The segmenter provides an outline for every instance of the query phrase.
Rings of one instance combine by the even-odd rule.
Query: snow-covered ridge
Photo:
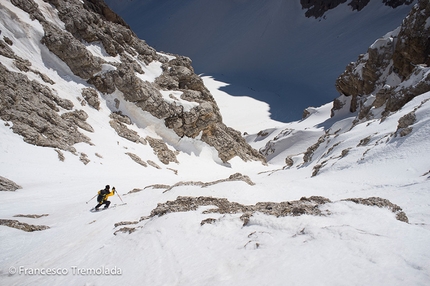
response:
[[[180,149],[182,145],[171,143],[185,136],[193,140],[202,141],[215,151],[214,155],[225,163],[237,155],[243,160],[255,160],[264,161],[263,157],[250,147],[235,131],[224,124],[217,105],[199,77],[195,74],[191,65],[191,60],[185,57],[158,53],[142,40],[138,39],[126,25],[106,20],[106,13],[112,16],[114,13],[102,2],[93,3],[77,1],[52,1],[51,11],[44,3],[40,3],[44,10],[40,12],[38,2],[14,1],[6,11],[4,26],[7,42],[3,56],[20,61],[20,71],[27,71],[31,65],[40,66],[39,72],[43,80],[41,84],[47,93],[57,93],[58,82],[63,81],[69,86],[69,82],[79,83],[81,90],[91,94],[93,101],[103,96],[112,99],[115,103],[106,105],[114,112],[120,112],[127,117],[135,113],[136,107],[141,109],[145,117],[155,117],[145,122],[160,121],[158,125],[164,125],[171,130],[165,141]],[[19,120],[20,116],[3,115],[7,120],[21,123],[20,127],[13,126],[15,132],[24,136],[27,141],[37,145],[55,147],[64,150],[74,150],[71,145],[78,142],[92,143],[88,136],[77,140],[64,139],[59,145],[56,138],[64,138],[57,126],[68,126],[67,120],[79,121],[86,131],[95,132],[85,121],[89,116],[85,110],[80,111],[80,118],[76,119],[76,96],[68,99],[67,92],[62,97],[68,100],[66,118],[57,118],[54,125],[44,113],[35,115],[40,123],[34,126],[33,122]],[[35,61],[28,59],[27,53],[33,51],[25,46],[21,56],[15,52],[14,41],[18,40],[10,27],[14,26],[12,19],[16,13],[29,13],[23,17],[28,21],[37,22],[35,31],[31,25],[27,25],[27,42],[40,50],[36,50]],[[126,126],[115,122],[115,129],[119,134],[131,138]],[[52,74],[57,80],[50,78],[49,69],[60,70],[62,74]],[[44,19],[51,13],[56,13],[55,22]],[[44,138],[40,140],[32,132],[33,128],[38,133],[42,132]],[[88,98],[84,94],[78,105],[86,104]],[[158,137],[166,136],[166,132],[161,132]],[[122,104],[124,100],[135,105]],[[213,138],[222,133],[221,139]],[[23,129],[31,130],[24,135]],[[132,139],[141,143],[145,140]],[[57,25],[60,20],[65,25]],[[50,128],[40,128],[44,124]],[[227,150],[226,145],[234,147]],[[14,87],[8,87],[13,93]],[[143,123],[139,118],[132,118]],[[19,75],[11,73],[11,77]],[[175,140],[167,140],[175,136]],[[112,98],[117,94],[121,97]],[[79,129],[74,132],[79,135]],[[32,32],[37,36],[31,37]],[[69,126],[62,129],[74,128]],[[104,14],[97,14],[101,10]],[[31,105],[36,105],[34,100]]]

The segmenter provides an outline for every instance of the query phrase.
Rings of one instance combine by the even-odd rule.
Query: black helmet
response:
[[[110,189],[110,187],[111,186],[107,185],[105,187],[106,190]]]

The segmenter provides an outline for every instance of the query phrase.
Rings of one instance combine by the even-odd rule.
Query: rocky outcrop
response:
[[[130,234],[146,226],[138,224],[141,222],[156,217],[160,217],[170,213],[196,211],[199,207],[206,207],[202,214],[241,214],[240,219],[243,223],[243,228],[250,224],[252,216],[256,213],[260,213],[277,217],[309,215],[318,216],[328,216],[332,214],[328,209],[323,209],[324,204],[335,203],[324,197],[319,196],[303,197],[299,200],[279,202],[259,202],[254,205],[245,205],[235,202],[231,202],[225,198],[207,197],[203,196],[197,197],[179,196],[173,201],[168,201],[164,203],[158,203],[156,208],[152,210],[149,216],[142,216],[139,220],[119,222],[114,224],[114,228],[126,225],[136,225],[133,227],[123,227],[115,231],[114,234],[121,233],[126,233]],[[377,197],[372,197],[368,198],[354,198],[342,200],[373,207],[386,208],[393,212],[396,216],[397,220],[408,223],[408,218],[399,206],[392,203],[388,200]],[[200,227],[209,224],[214,224],[221,219],[210,217],[200,221]]]
[[[310,17],[319,18],[324,16],[327,11],[335,8],[339,5],[346,2],[348,0],[300,0],[303,9],[306,9],[305,16]],[[350,6],[352,10],[361,11],[371,0],[350,0],[347,5]],[[385,5],[390,7],[395,8],[401,5],[407,5],[411,4],[414,0],[381,0]]]
[[[175,152],[169,149],[167,145],[163,140],[159,139],[157,139],[147,136],[146,139],[154,151],[158,158],[162,163],[167,165],[171,162],[175,163],[179,163],[177,160]]]
[[[416,119],[416,116],[414,111],[411,112],[401,117],[398,122],[399,123],[397,127],[396,134],[397,134],[401,137],[403,137],[411,133],[412,132],[412,128],[410,126],[415,123]]]
[[[147,163],[138,156],[137,155],[130,152],[125,153],[134,161],[139,164],[145,167],[149,166],[148,165]]]
[[[13,42],[7,37],[3,37],[3,40],[0,40],[0,55],[2,55],[6,57],[14,60],[14,66],[20,70],[21,71],[27,73],[27,72],[31,72],[38,75],[43,81],[52,85],[56,83],[46,75],[37,70],[34,69],[30,66],[32,65],[30,61],[17,56],[11,48],[12,45],[13,47]]]
[[[111,113],[110,118],[113,119],[109,122],[111,127],[116,131],[119,136],[133,142],[146,144],[146,140],[140,137],[136,131],[130,129],[125,125],[130,125],[132,121],[128,117],[123,115],[119,112],[115,113]]]
[[[83,3],[85,7],[89,10],[93,11],[98,14],[103,16],[107,21],[114,23],[120,24],[126,27],[126,28],[130,28],[121,17],[120,17],[109,8],[103,0],[88,0]]]
[[[329,199],[319,196],[303,197],[299,200],[281,202],[277,203],[273,202],[259,202],[254,205],[245,205],[234,202],[231,202],[224,198],[204,197],[185,197],[179,196],[173,201],[168,201],[164,203],[159,203],[156,208],[152,210],[150,216],[143,219],[145,219],[157,216],[162,216],[169,213],[178,212],[194,211],[203,206],[215,206],[215,208],[207,209],[202,213],[207,214],[213,213],[226,214],[235,214],[240,213],[244,214],[240,217],[245,227],[249,222],[251,216],[257,212],[278,217],[290,216],[311,215],[322,216],[331,214],[330,212],[321,208],[324,204],[332,203]],[[370,206],[375,206],[381,208],[387,208],[397,215],[395,219],[408,223],[408,218],[401,208],[387,200],[377,197],[369,198],[353,198],[344,200]],[[203,225],[206,223],[213,223],[215,220],[211,218],[200,224]]]
[[[15,190],[20,189],[23,188],[14,182],[4,177],[0,176],[0,191],[17,191]]]
[[[345,2],[348,0],[300,0],[301,5],[303,9],[306,9],[305,16],[309,18],[311,17],[318,18],[322,17],[327,11],[336,7],[340,4]]]
[[[41,42],[48,47],[48,49],[61,59],[67,64],[74,74],[84,79],[88,79],[101,70],[101,61],[94,57],[92,55],[81,42],[65,31],[60,29],[46,21],[41,23],[43,23],[45,34]]]
[[[44,35],[41,41],[48,49],[66,63],[74,74],[90,83],[101,93],[112,93],[117,90],[121,91],[125,99],[157,118],[165,121],[166,126],[170,128],[180,137],[198,138],[216,149],[221,160],[225,162],[236,156],[244,160],[259,160],[264,162],[264,157],[248,145],[238,132],[224,125],[218,107],[209,91],[205,87],[202,80],[194,72],[189,58],[176,55],[163,55],[157,52],[142,40],[138,39],[123,20],[107,7],[103,1],[99,0],[84,1],[74,0],[69,1],[61,0],[55,0],[45,1],[52,4],[58,12],[59,19],[64,22],[64,29],[47,20],[39,10],[38,5],[32,0],[15,0],[11,2],[27,12],[33,19],[37,19],[42,24],[44,31]],[[142,80],[139,75],[144,75],[143,64],[148,64],[154,61],[162,62],[162,74],[153,82]],[[107,62],[103,58],[93,55],[86,47],[87,42],[101,44],[108,55],[121,58],[121,62]],[[97,91],[89,89],[83,89],[82,96],[92,106],[98,110]],[[115,120],[110,122],[114,129],[125,135],[128,139],[136,142],[137,138],[133,132],[124,132],[124,125]],[[180,100],[165,100],[161,91],[176,91],[182,94]],[[193,102],[191,109],[185,108],[181,101]],[[4,52],[10,52],[5,47]]]
[[[336,80],[336,88],[343,96],[351,97],[350,103],[346,107],[335,102],[332,111],[332,115],[342,108],[348,108],[352,112],[359,111],[358,120],[374,118],[374,109],[383,108],[382,112],[377,112],[385,116],[398,110],[413,98],[430,90],[430,75],[428,67],[430,63],[430,28],[428,24],[430,17],[430,3],[425,0],[420,0],[415,6],[399,28],[374,42],[365,55],[360,55],[357,61],[349,64],[344,73]]]
[[[430,2],[422,0],[415,6],[410,13],[404,20],[398,35],[398,39],[396,43],[392,57],[393,61],[393,68],[402,79],[407,79],[416,69],[418,65],[423,65],[430,66],[430,28],[428,23],[430,16]]]
[[[346,201],[351,201],[358,204],[361,204],[369,206],[376,206],[380,208],[386,208],[396,214],[396,219],[400,221],[408,223],[408,218],[404,212],[403,213],[402,208],[397,205],[390,202],[389,200],[378,197],[371,197],[366,199],[362,198],[352,198],[344,200]]]
[[[26,214],[28,215],[20,214],[16,214],[18,215],[14,215],[14,217],[21,217],[32,218],[36,218],[34,219],[44,217],[50,215],[48,214],[40,214],[42,215],[34,214]]]
[[[13,228],[14,228],[28,232],[40,231],[45,230],[50,228],[49,226],[41,225],[33,225],[21,222],[17,220],[4,219],[0,219],[0,225],[7,226]]]
[[[0,63],[0,119],[12,123],[11,129],[16,133],[23,136],[24,141],[30,144],[47,147],[57,148],[63,150],[75,152],[73,145],[80,142],[90,143],[90,139],[78,131],[79,125],[88,131],[93,129],[85,122],[86,114],[78,111],[66,112],[60,116],[58,112],[61,110],[71,110],[73,106],[72,102],[61,98],[55,94],[55,92],[48,87],[37,82],[29,80],[28,77],[20,73],[12,72]]]
[[[282,202],[278,203],[268,202],[261,202],[254,205],[243,205],[235,202],[231,202],[224,198],[202,197],[184,197],[180,196],[174,201],[168,201],[165,203],[159,203],[156,208],[151,211],[150,217],[158,216],[162,216],[169,213],[176,212],[194,211],[201,206],[215,206],[215,208],[206,210],[202,213],[209,214],[209,213],[230,214],[243,213],[240,219],[242,220],[244,226],[248,224],[250,218],[256,211],[267,215],[273,215],[277,217],[288,216],[298,216],[306,214],[311,215],[324,215],[319,206],[331,201],[322,197],[314,197],[306,198],[304,197],[297,201]]]
[[[209,182],[193,181],[181,181],[171,186],[167,185],[158,184],[154,185],[146,186],[145,189],[150,187],[152,188],[161,189],[165,189],[164,193],[165,192],[169,191],[176,187],[183,186],[195,186],[206,187],[220,183],[227,182],[238,181],[242,181],[252,186],[256,184],[246,175],[244,175],[240,173],[236,173],[231,175],[227,178]],[[133,191],[129,193],[136,192],[137,191]]]
[[[100,110],[100,102],[98,96],[98,94],[96,90],[91,88],[84,88],[81,93],[82,95],[82,96],[88,104],[89,105],[97,110]]]

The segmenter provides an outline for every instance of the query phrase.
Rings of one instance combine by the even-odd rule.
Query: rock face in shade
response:
[[[363,9],[371,1],[369,0],[310,0],[300,0],[301,5],[303,9],[306,9],[305,16],[310,17],[319,18],[324,16],[327,11],[335,8],[339,5],[343,3],[348,2],[348,4],[351,8],[353,10],[359,11]],[[390,7],[395,8],[401,5],[407,5],[411,4],[414,0],[381,0],[385,5]]]

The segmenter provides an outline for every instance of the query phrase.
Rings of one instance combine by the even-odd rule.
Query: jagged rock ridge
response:
[[[124,21],[107,7],[103,1],[96,0],[86,1],[64,1],[60,0],[44,1],[53,5],[65,29],[46,19],[35,1],[11,0],[12,4],[27,12],[33,20],[37,21],[43,26],[44,34],[41,41],[49,50],[67,64],[73,73],[95,87],[98,91],[87,89],[82,91],[83,98],[91,106],[98,109],[99,105],[96,93],[109,94],[117,90],[121,91],[125,100],[133,103],[144,111],[161,120],[180,137],[198,138],[216,149],[221,160],[225,162],[236,156],[244,160],[257,160],[264,161],[264,157],[248,145],[238,132],[224,125],[218,106],[200,78],[195,74],[189,58],[176,55],[165,55],[158,53],[132,32]],[[24,125],[29,126],[18,129],[20,118],[16,115],[12,116],[8,110],[21,109],[17,96],[1,97],[8,107],[0,110],[2,120],[14,122],[14,132],[24,135],[25,141],[36,145],[53,147],[74,152],[73,145],[78,142],[91,142],[88,138],[81,134],[75,124],[79,121],[79,127],[92,133],[92,128],[85,121],[85,116],[82,112],[78,114],[72,113],[67,118],[52,120],[48,118],[57,118],[58,106],[71,110],[75,108],[73,104],[55,96],[55,91],[45,86],[26,80],[26,75],[13,73],[2,67],[3,94],[13,94],[12,77],[20,77],[22,89],[34,90],[34,85],[38,85],[36,89],[43,90],[48,100],[44,99],[41,106],[37,100],[41,93],[36,93],[28,99],[36,109],[44,108],[43,104],[49,104],[44,114],[26,109],[20,115],[31,114],[35,117],[33,121]],[[31,63],[26,59],[17,59],[13,52],[13,42],[0,39],[1,54],[10,58],[14,58],[17,66],[31,67]],[[141,80],[138,75],[144,75],[143,66],[156,62],[161,63],[163,72],[155,81]],[[119,57],[121,62],[107,62],[103,59],[92,54],[86,47],[86,43],[100,43],[110,57]],[[173,100],[165,101],[161,93],[170,91],[180,95],[180,99],[170,96]],[[180,101],[186,101],[195,107],[186,110]],[[72,130],[73,136],[62,136],[63,129]],[[136,140],[132,135],[130,140]],[[38,120],[41,124],[34,124]],[[63,127],[57,128],[60,123]]]
[[[355,156],[357,164],[370,160],[372,152],[384,152],[377,146],[384,146],[396,143],[400,138],[409,136],[414,129],[425,121],[425,111],[430,101],[425,95],[430,89],[430,24],[430,5],[428,1],[419,1],[397,29],[387,34],[374,42],[365,54],[360,55],[357,61],[350,63],[336,81],[336,87],[341,94],[332,104],[331,113],[332,118],[320,124],[313,130],[286,128],[270,136],[270,140],[260,150],[270,161],[281,153],[284,157],[285,165],[282,169],[272,171],[276,172],[291,168],[312,167],[311,177],[316,176],[325,170],[336,165],[342,165],[343,158],[350,156]],[[304,120],[318,113],[318,108],[309,107],[304,113]],[[274,131],[267,130],[259,133],[255,138],[256,143]],[[377,123],[369,128],[368,134],[360,132],[360,137],[356,135],[356,129],[364,130],[373,123]],[[393,123],[387,123],[389,117]],[[422,99],[416,98],[423,95]]]
[[[336,80],[336,88],[340,93],[348,98],[348,104],[345,97],[340,97],[334,102],[333,113],[343,108],[348,108],[352,112],[359,112],[358,120],[374,118],[379,112],[378,108],[382,108],[382,116],[386,116],[391,112],[395,112],[416,96],[430,90],[430,76],[426,68],[430,65],[430,28],[427,23],[430,16],[430,3],[424,0],[415,5],[400,27],[377,40],[368,50],[366,54],[360,55],[357,61],[349,64],[344,73]],[[413,76],[415,82],[409,82]]]
[[[339,5],[343,3],[347,2],[347,0],[300,0],[301,5],[303,9],[307,9],[305,13],[306,17],[311,17],[318,18],[323,17],[326,12],[337,7]],[[371,0],[352,0],[348,2],[348,6],[350,6],[352,10],[361,11]],[[395,8],[401,5],[407,5],[411,4],[414,0],[381,0],[385,5],[390,7]]]

